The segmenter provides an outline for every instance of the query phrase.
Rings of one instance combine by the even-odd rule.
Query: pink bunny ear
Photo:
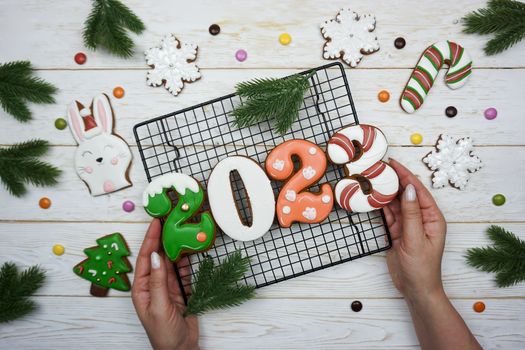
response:
[[[77,143],[79,144],[83,142],[85,138],[84,129],[83,125],[84,125],[81,115],[80,115],[78,103],[77,101],[73,101],[68,107],[67,112],[70,129]]]
[[[113,114],[109,99],[106,94],[102,94],[95,97],[93,101],[93,105],[92,108],[96,124],[102,128],[103,132],[110,134],[112,133],[113,125]]]

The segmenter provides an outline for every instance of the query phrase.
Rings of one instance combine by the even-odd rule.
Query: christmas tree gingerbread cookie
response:
[[[143,195],[143,204],[146,211],[151,217],[165,218],[162,233],[162,240],[165,251],[170,260],[177,261],[186,253],[200,252],[208,249],[214,244],[216,227],[210,212],[202,212],[199,223],[191,219],[197,214],[204,201],[204,191],[198,182],[193,178],[187,175],[179,173],[171,173],[155,178],[147,187]],[[177,199],[176,205],[173,204],[170,194],[176,195]]]
[[[126,273],[133,271],[131,265],[126,257],[131,254],[124,239],[120,233],[114,233],[97,239],[97,246],[86,248],[84,252],[88,258],[76,265],[73,269],[74,273],[92,283],[90,292],[93,296],[102,297],[107,295],[109,288],[124,291],[130,291],[130,283]]]

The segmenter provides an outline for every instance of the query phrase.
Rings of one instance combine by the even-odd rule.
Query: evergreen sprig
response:
[[[43,140],[32,140],[17,144],[0,150],[0,178],[9,192],[18,198],[27,192],[25,184],[29,183],[38,186],[50,186],[57,183],[57,178],[61,172],[59,169],[49,164],[38,159],[38,157],[42,156],[48,152],[49,148],[48,142]]]
[[[49,104],[55,102],[53,95],[57,92],[57,88],[40,78],[34,77],[30,61],[14,61],[0,65],[0,103],[5,112],[12,115],[16,119],[22,122],[28,122],[31,118],[31,113],[27,104],[28,102]]]
[[[464,32],[471,34],[475,33],[483,35],[491,34],[495,34],[493,38],[487,42],[484,50],[487,55],[493,55],[501,52],[509,48],[525,38],[525,3],[512,0],[492,0],[488,2],[488,7],[474,11],[467,15],[463,18]]]
[[[240,250],[226,256],[226,259],[216,267],[212,258],[207,257],[200,262],[198,271],[192,288],[192,292],[184,315],[200,315],[210,310],[222,309],[237,306],[255,296],[254,287],[247,285],[239,285],[238,283],[243,277],[249,267],[250,261],[248,257],[242,257]]]
[[[304,75],[297,74],[283,79],[271,78],[256,79],[249,81],[240,83],[236,85],[236,91],[239,96],[246,98],[245,102],[233,110],[231,114],[235,118],[234,125],[241,128],[246,127],[265,120],[273,120],[274,126],[277,132],[282,135],[289,129],[298,116],[298,111],[303,101],[303,96],[309,86],[308,81],[314,72]]]
[[[467,251],[467,260],[468,264],[483,271],[496,273],[496,283],[498,287],[507,287],[525,281],[525,241],[500,226],[492,225],[487,230],[487,235],[494,245],[480,248],[472,248]]]
[[[139,34],[145,30],[145,25],[138,16],[131,11],[128,7],[118,0],[93,0],[93,7],[85,23],[83,34],[84,44],[89,48],[96,50],[98,46],[106,48],[111,53],[124,58],[131,57],[133,53],[134,42],[128,35],[126,29],[134,33]]]
[[[26,315],[36,309],[36,303],[28,298],[33,295],[43,284],[45,277],[44,271],[39,266],[33,266],[20,273],[14,263],[6,262],[0,268],[0,323],[8,322]]]

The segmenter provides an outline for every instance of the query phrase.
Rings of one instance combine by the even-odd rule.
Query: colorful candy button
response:
[[[54,124],[56,129],[60,130],[64,130],[67,126],[67,123],[65,119],[61,118],[57,118]]]
[[[207,237],[206,233],[202,232],[199,232],[196,237],[199,242],[203,242],[206,241]]]
[[[497,194],[493,196],[492,199],[493,204],[497,206],[502,206],[506,201],[506,197],[502,194]]]
[[[82,65],[87,61],[87,57],[84,53],[80,52],[74,56],[74,58],[75,62],[80,65]]]
[[[113,93],[114,97],[118,98],[119,99],[123,97],[125,93],[125,90],[120,86],[118,86],[113,89]]]
[[[394,42],[394,46],[398,49],[403,49],[405,47],[406,43],[405,39],[401,37],[397,37]]]
[[[291,34],[286,33],[282,33],[281,35],[280,33],[279,40],[280,44],[285,45],[289,45],[291,43],[292,39],[290,35]]]
[[[492,120],[496,118],[498,113],[496,109],[491,107],[492,108],[488,108],[484,111],[484,115],[487,120]]]
[[[360,312],[362,310],[363,306],[361,302],[357,300],[356,300],[351,303],[351,307],[352,311],[356,312]]]
[[[452,118],[456,116],[457,114],[457,109],[453,106],[448,106],[445,111],[445,115],[450,118]]]
[[[422,135],[418,133],[415,133],[411,135],[410,138],[411,143],[416,145],[421,144],[421,143],[423,139]]]
[[[55,244],[52,248],[52,251],[55,255],[59,256],[63,255],[65,251],[65,247],[63,245],[59,244]]]
[[[379,101],[384,103],[388,101],[390,97],[390,95],[388,91],[387,90],[383,90],[378,93],[378,99]]]
[[[209,33],[214,36],[218,35],[219,34],[221,29],[219,25],[215,24],[211,24],[209,28]]]
[[[486,307],[484,303],[480,301],[478,301],[473,304],[473,308],[475,312],[480,313],[484,311]]]
[[[246,60],[247,58],[247,52],[245,50],[241,49],[235,53],[235,55],[236,59],[240,62],[242,62]]]
[[[39,206],[43,209],[48,209],[51,205],[51,201],[50,199],[46,197],[42,197],[39,201]]]
[[[135,203],[129,200],[125,200],[122,205],[122,209],[126,212],[130,212],[134,211],[135,207]]]

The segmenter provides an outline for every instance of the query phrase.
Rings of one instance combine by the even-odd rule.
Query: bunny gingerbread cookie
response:
[[[95,97],[90,107],[86,107],[76,100],[68,106],[67,112],[70,129],[78,145],[75,155],[75,168],[79,176],[87,185],[92,196],[96,196],[114,192],[132,185],[128,173],[132,157],[128,144],[118,135],[113,133],[113,125],[114,117],[108,95],[102,94]]]

